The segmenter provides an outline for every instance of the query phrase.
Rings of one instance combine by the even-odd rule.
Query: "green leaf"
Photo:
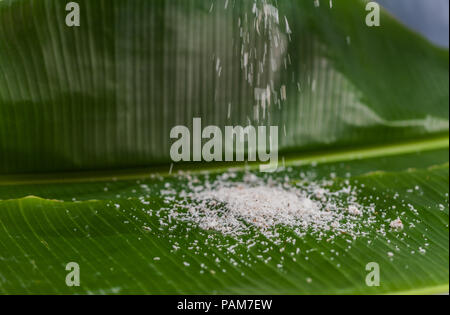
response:
[[[253,1],[231,1],[227,10],[224,1],[187,0],[80,0],[81,26],[73,29],[65,26],[65,1],[4,0],[0,2],[0,293],[69,293],[300,294],[354,294],[448,293],[449,264],[448,51],[437,48],[383,12],[379,29],[365,27],[365,1],[341,0],[316,8],[313,1],[288,0],[278,1],[279,16],[288,19],[292,34],[287,34],[282,18],[277,30],[287,51],[274,59],[281,64],[291,61],[289,66],[262,74],[260,88],[272,83],[276,92],[286,85],[287,100],[267,111],[265,119],[251,123],[278,125],[287,132],[279,140],[287,169],[272,176],[289,179],[292,186],[302,179],[301,172],[314,175],[313,181],[329,179],[337,189],[346,179],[358,188],[357,202],[366,205],[374,202],[378,216],[374,227],[362,229],[368,235],[355,240],[344,234],[333,242],[310,235],[301,238],[285,227],[280,236],[295,243],[277,244],[251,231],[246,237],[260,241],[250,248],[234,239],[178,221],[165,226],[169,219],[164,209],[176,206],[160,196],[168,183],[179,192],[186,189],[187,179],[169,175],[170,129],[177,124],[191,125],[193,117],[202,117],[204,125],[246,124],[253,117],[254,87],[248,84],[242,65],[238,20],[251,13]],[[203,182],[226,171],[231,166],[239,168],[239,177],[245,172],[241,164],[176,164],[173,172],[191,170]],[[68,262],[77,262],[81,269],[81,287],[68,287],[65,282]],[[372,262],[380,264],[381,287],[366,286],[367,264]],[[249,26],[251,46],[261,50],[267,40]],[[388,230],[389,222],[400,216],[405,223],[405,231]],[[219,58],[223,69],[219,77],[216,68]]]
[[[330,162],[313,166],[294,166],[292,170],[276,174],[281,177],[288,175],[294,182],[301,172],[312,172],[319,179],[336,174],[335,185],[347,178],[354,184],[364,185],[358,196],[358,202],[367,203],[369,198],[375,202],[379,217],[377,224],[365,237],[354,240],[344,235],[335,241],[319,240],[312,236],[300,238],[287,229],[282,238],[296,238],[296,245],[282,244],[257,245],[248,250],[248,244],[238,244],[235,239],[177,222],[169,226],[161,225],[160,220],[167,220],[163,210],[161,217],[155,216],[162,208],[168,207],[160,193],[168,183],[181,190],[186,179],[181,180],[175,176],[150,178],[145,172],[134,179],[112,181],[98,180],[90,181],[87,173],[85,182],[69,178],[62,180],[42,178],[43,184],[29,183],[22,177],[12,186],[6,179],[1,181],[0,194],[6,200],[0,201],[0,293],[169,293],[202,294],[215,293],[231,294],[332,293],[336,294],[423,293],[440,293],[448,291],[448,235],[448,148],[386,157],[380,156],[346,162]],[[65,283],[65,265],[73,261],[79,263],[81,270],[81,288],[68,288]],[[377,261],[381,269],[381,287],[367,288],[365,281],[367,275],[366,264]],[[388,231],[386,235],[378,234],[376,230],[401,215],[406,226],[403,232]],[[412,205],[417,212],[410,211],[403,200]],[[239,245],[231,252],[225,250],[235,243]],[[141,199],[144,195],[149,204],[143,204]],[[387,255],[390,251],[396,254],[392,259]],[[257,234],[249,234],[250,238],[258,239]],[[276,266],[283,260],[283,269]],[[268,256],[273,259],[266,263]]]

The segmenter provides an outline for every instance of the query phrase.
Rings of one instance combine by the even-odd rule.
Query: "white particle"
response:
[[[358,208],[358,207],[354,205],[350,205],[348,209],[348,210],[351,215],[360,216],[362,215],[362,213]]]
[[[286,87],[284,84],[281,88],[281,98],[284,102],[287,98]]]
[[[400,218],[398,218],[390,223],[390,227],[395,230],[402,230],[404,229],[404,225]]]
[[[286,32],[287,34],[291,34],[292,32],[291,30],[287,19],[285,15],[284,20],[285,18]]]
[[[350,45],[351,45],[351,37],[349,36],[347,36],[346,39],[347,44]]]

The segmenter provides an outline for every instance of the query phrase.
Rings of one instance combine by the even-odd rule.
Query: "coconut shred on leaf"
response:
[[[172,210],[170,216],[182,221],[193,223],[202,229],[215,231],[227,236],[236,237],[256,231],[269,238],[278,237],[277,228],[287,227],[293,230],[297,235],[302,236],[309,234],[321,237],[327,234],[339,235],[345,233],[354,237],[358,236],[361,227],[371,222],[362,220],[364,212],[369,213],[374,210],[356,203],[351,187],[345,187],[337,192],[312,182],[306,187],[298,187],[290,185],[286,182],[273,180],[264,181],[251,174],[247,175],[242,182],[229,181],[236,176],[228,174],[207,185],[190,187],[189,192],[183,192],[183,200],[178,200],[175,209],[185,209],[185,211]]]

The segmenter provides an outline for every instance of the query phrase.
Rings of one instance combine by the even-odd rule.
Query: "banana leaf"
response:
[[[59,294],[170,293],[193,294],[357,294],[448,293],[449,264],[448,197],[449,191],[448,148],[449,141],[448,50],[438,48],[382,11],[380,28],[366,26],[366,0],[320,1],[318,8],[312,0],[255,1],[221,0],[80,0],[80,27],[66,26],[66,0],[4,0],[0,2],[0,294]],[[276,125],[286,132],[280,137],[280,153],[286,167],[275,176],[290,176],[294,185],[304,171],[314,173],[317,179],[330,179],[336,187],[346,180],[361,187],[358,203],[374,202],[380,216],[378,226],[366,231],[367,237],[355,240],[345,235],[332,243],[309,236],[300,238],[287,228],[282,237],[296,239],[298,249],[263,240],[251,249],[232,238],[182,223],[166,227],[155,214],[168,206],[160,194],[168,183],[180,190],[184,180],[174,175],[179,170],[192,172],[206,182],[209,176],[219,176],[230,167],[237,167],[241,175],[254,167],[237,164],[181,164],[170,167],[170,130],[177,125],[191,126],[194,117],[201,117],[204,125]],[[270,29],[255,29],[254,7],[264,10],[265,4],[278,10]],[[270,88],[278,100],[255,116],[255,89]],[[81,269],[81,287],[68,287],[65,281],[68,262],[78,262]],[[401,214],[408,224],[402,234],[391,231],[381,237],[377,230]],[[381,266],[381,286],[368,288],[366,266],[373,261]],[[249,71],[266,51],[270,60],[255,77],[249,77]],[[243,62],[242,51],[254,52],[253,59]],[[237,243],[233,253],[223,249],[228,245]],[[278,47],[269,45],[275,35]]]

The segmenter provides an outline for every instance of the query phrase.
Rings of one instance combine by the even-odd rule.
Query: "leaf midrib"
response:
[[[296,154],[291,156],[285,160],[283,166],[298,166],[307,165],[313,163],[324,164],[366,159],[380,157],[386,157],[404,154],[444,149],[449,147],[449,135],[447,135],[431,138],[405,142],[371,146],[346,150],[335,150],[328,152],[315,152],[303,154]],[[169,171],[170,165],[143,168],[120,170],[92,171],[67,172],[40,174],[22,174],[0,175],[0,186],[24,185],[33,184],[68,183],[100,182],[126,180],[135,180],[148,178],[153,174],[157,174],[160,176],[170,176]],[[228,164],[198,163],[184,164],[182,170],[187,171],[193,174],[203,172],[218,173],[233,169],[241,170],[245,168],[252,170],[259,168],[259,164],[255,163],[247,164],[233,162]],[[282,162],[281,156],[279,162],[279,167]]]

